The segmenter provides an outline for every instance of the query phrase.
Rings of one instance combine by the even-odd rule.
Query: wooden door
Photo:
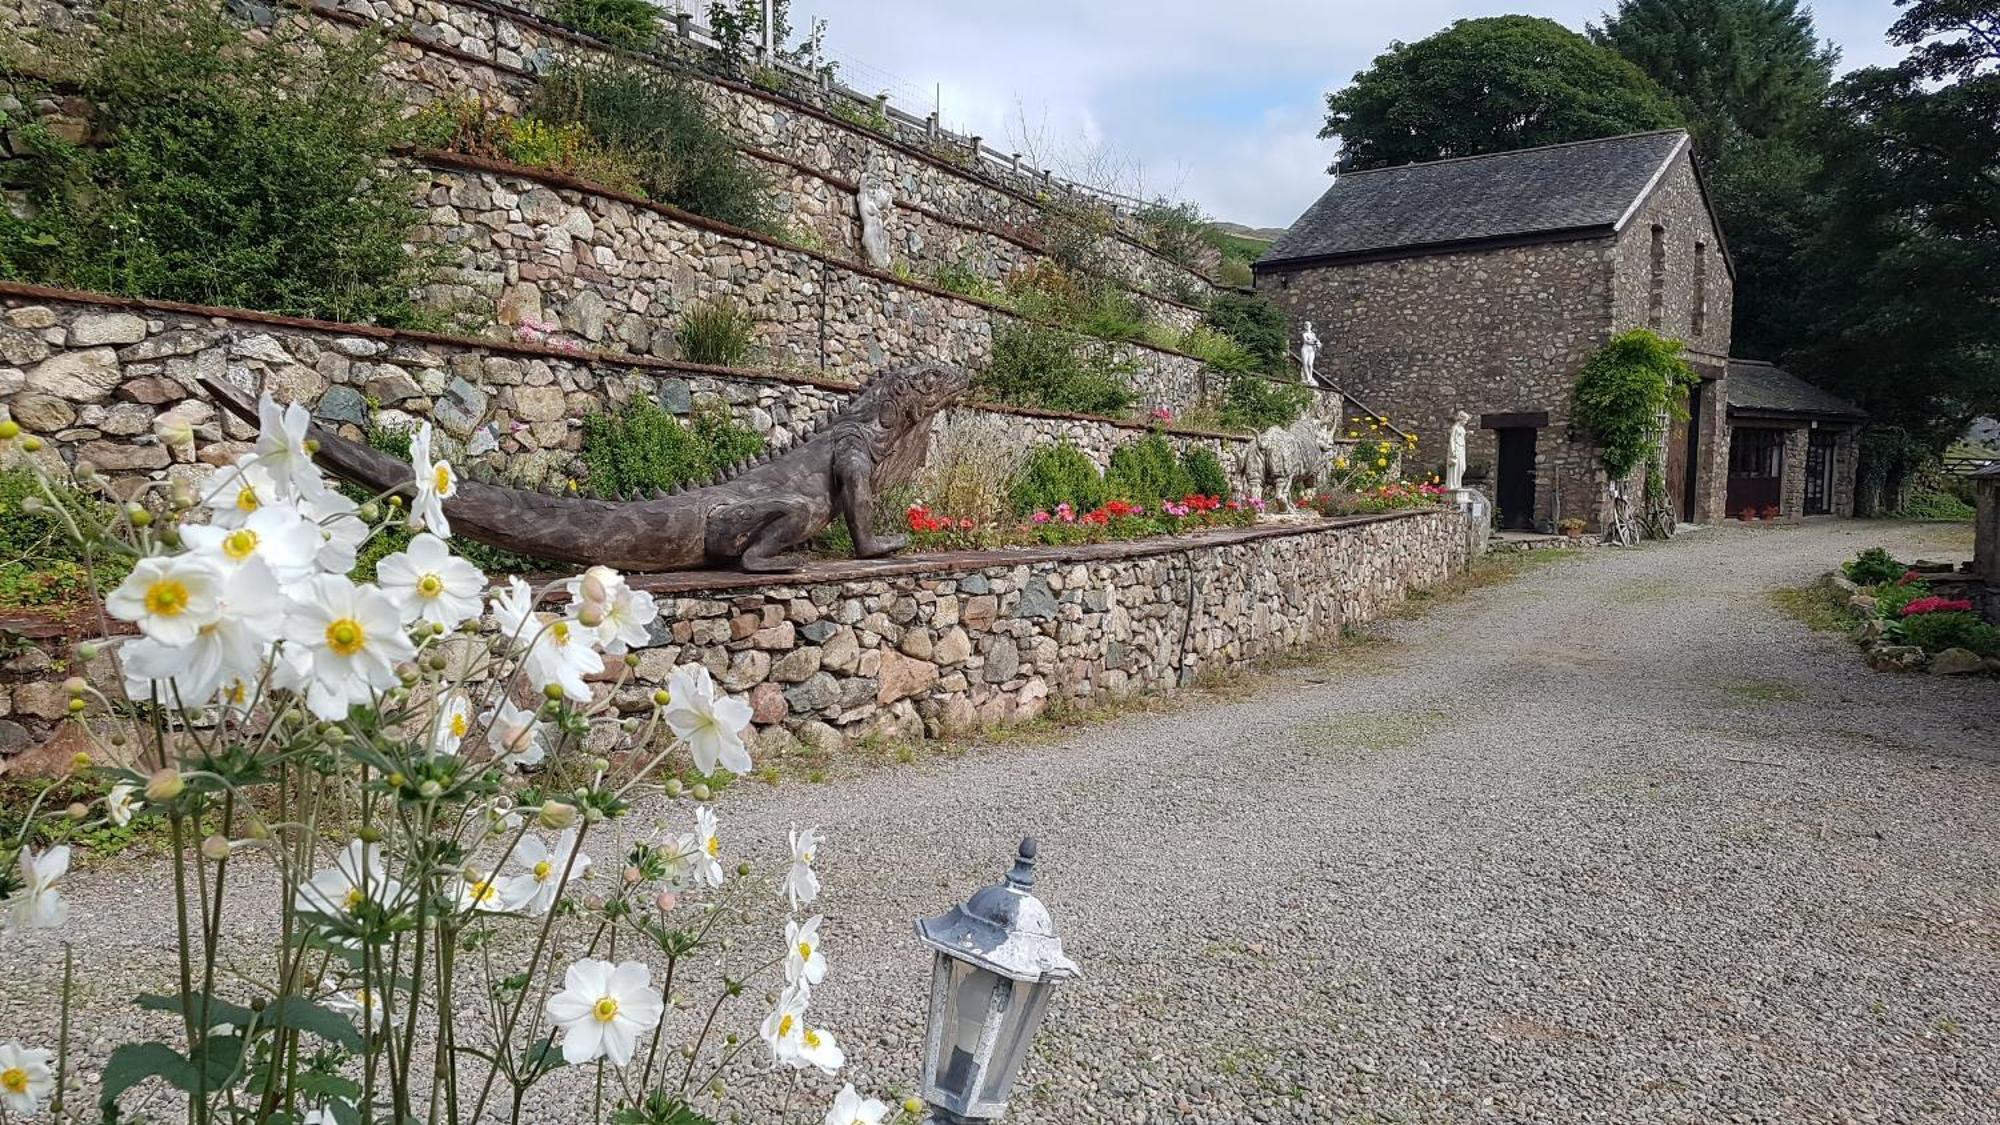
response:
[[[1691,389],[1687,404],[1688,420],[1675,426],[1676,437],[1671,438],[1668,446],[1670,496],[1679,497],[1681,522],[1695,522],[1702,474],[1700,448],[1702,433],[1703,399],[1710,386],[1704,381]],[[1677,458],[1681,468],[1681,476],[1676,481],[1671,468]]]
[[[1781,501],[1785,441],[1787,430],[1738,426],[1731,430],[1730,465],[1726,506],[1727,515],[1735,516],[1747,512],[1754,518],[1766,509],[1778,507]]]
[[[1804,515],[1831,514],[1832,478],[1836,437],[1831,433],[1816,431],[1810,435],[1806,467],[1804,498]]]
[[[1527,426],[1496,429],[1497,447],[1497,463],[1495,469],[1495,504],[1500,513],[1502,526],[1511,529],[1532,530],[1535,525],[1535,482],[1537,431]]]

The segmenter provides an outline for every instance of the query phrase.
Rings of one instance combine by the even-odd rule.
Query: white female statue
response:
[[[1463,477],[1468,463],[1467,442],[1467,429],[1471,415],[1463,410],[1455,412],[1453,423],[1449,430],[1448,447],[1445,475],[1445,488],[1450,491],[1460,490],[1463,486]]]
[[[1316,359],[1320,349],[1320,341],[1313,328],[1311,320],[1306,320],[1304,325],[1300,351],[1302,366],[1302,381],[1309,386],[1320,386],[1315,369]]]

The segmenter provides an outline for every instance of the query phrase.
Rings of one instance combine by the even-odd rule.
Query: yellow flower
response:
[[[1386,468],[1389,462],[1386,458],[1378,458],[1376,463],[1378,467]]]
[[[1350,463],[1346,457],[1336,458],[1335,465],[1337,469],[1347,469]]]

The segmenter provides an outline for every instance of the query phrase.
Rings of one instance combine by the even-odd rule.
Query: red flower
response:
[[[1913,569],[1909,569],[1896,581],[1900,585],[1923,581],[1923,576]]]
[[[975,526],[974,521],[968,518],[961,518],[959,522],[959,529],[962,531],[969,531],[973,530]]]
[[[1913,600],[1905,605],[1901,612],[1903,617],[1907,617],[1939,612],[1970,612],[1973,604],[1968,600],[1947,598],[1934,595]]]

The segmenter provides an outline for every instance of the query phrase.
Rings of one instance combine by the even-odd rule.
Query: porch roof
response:
[[[1730,413],[1767,417],[1818,419],[1858,423],[1866,420],[1867,414],[1857,406],[1768,362],[1731,358],[1728,363],[1727,403]]]

